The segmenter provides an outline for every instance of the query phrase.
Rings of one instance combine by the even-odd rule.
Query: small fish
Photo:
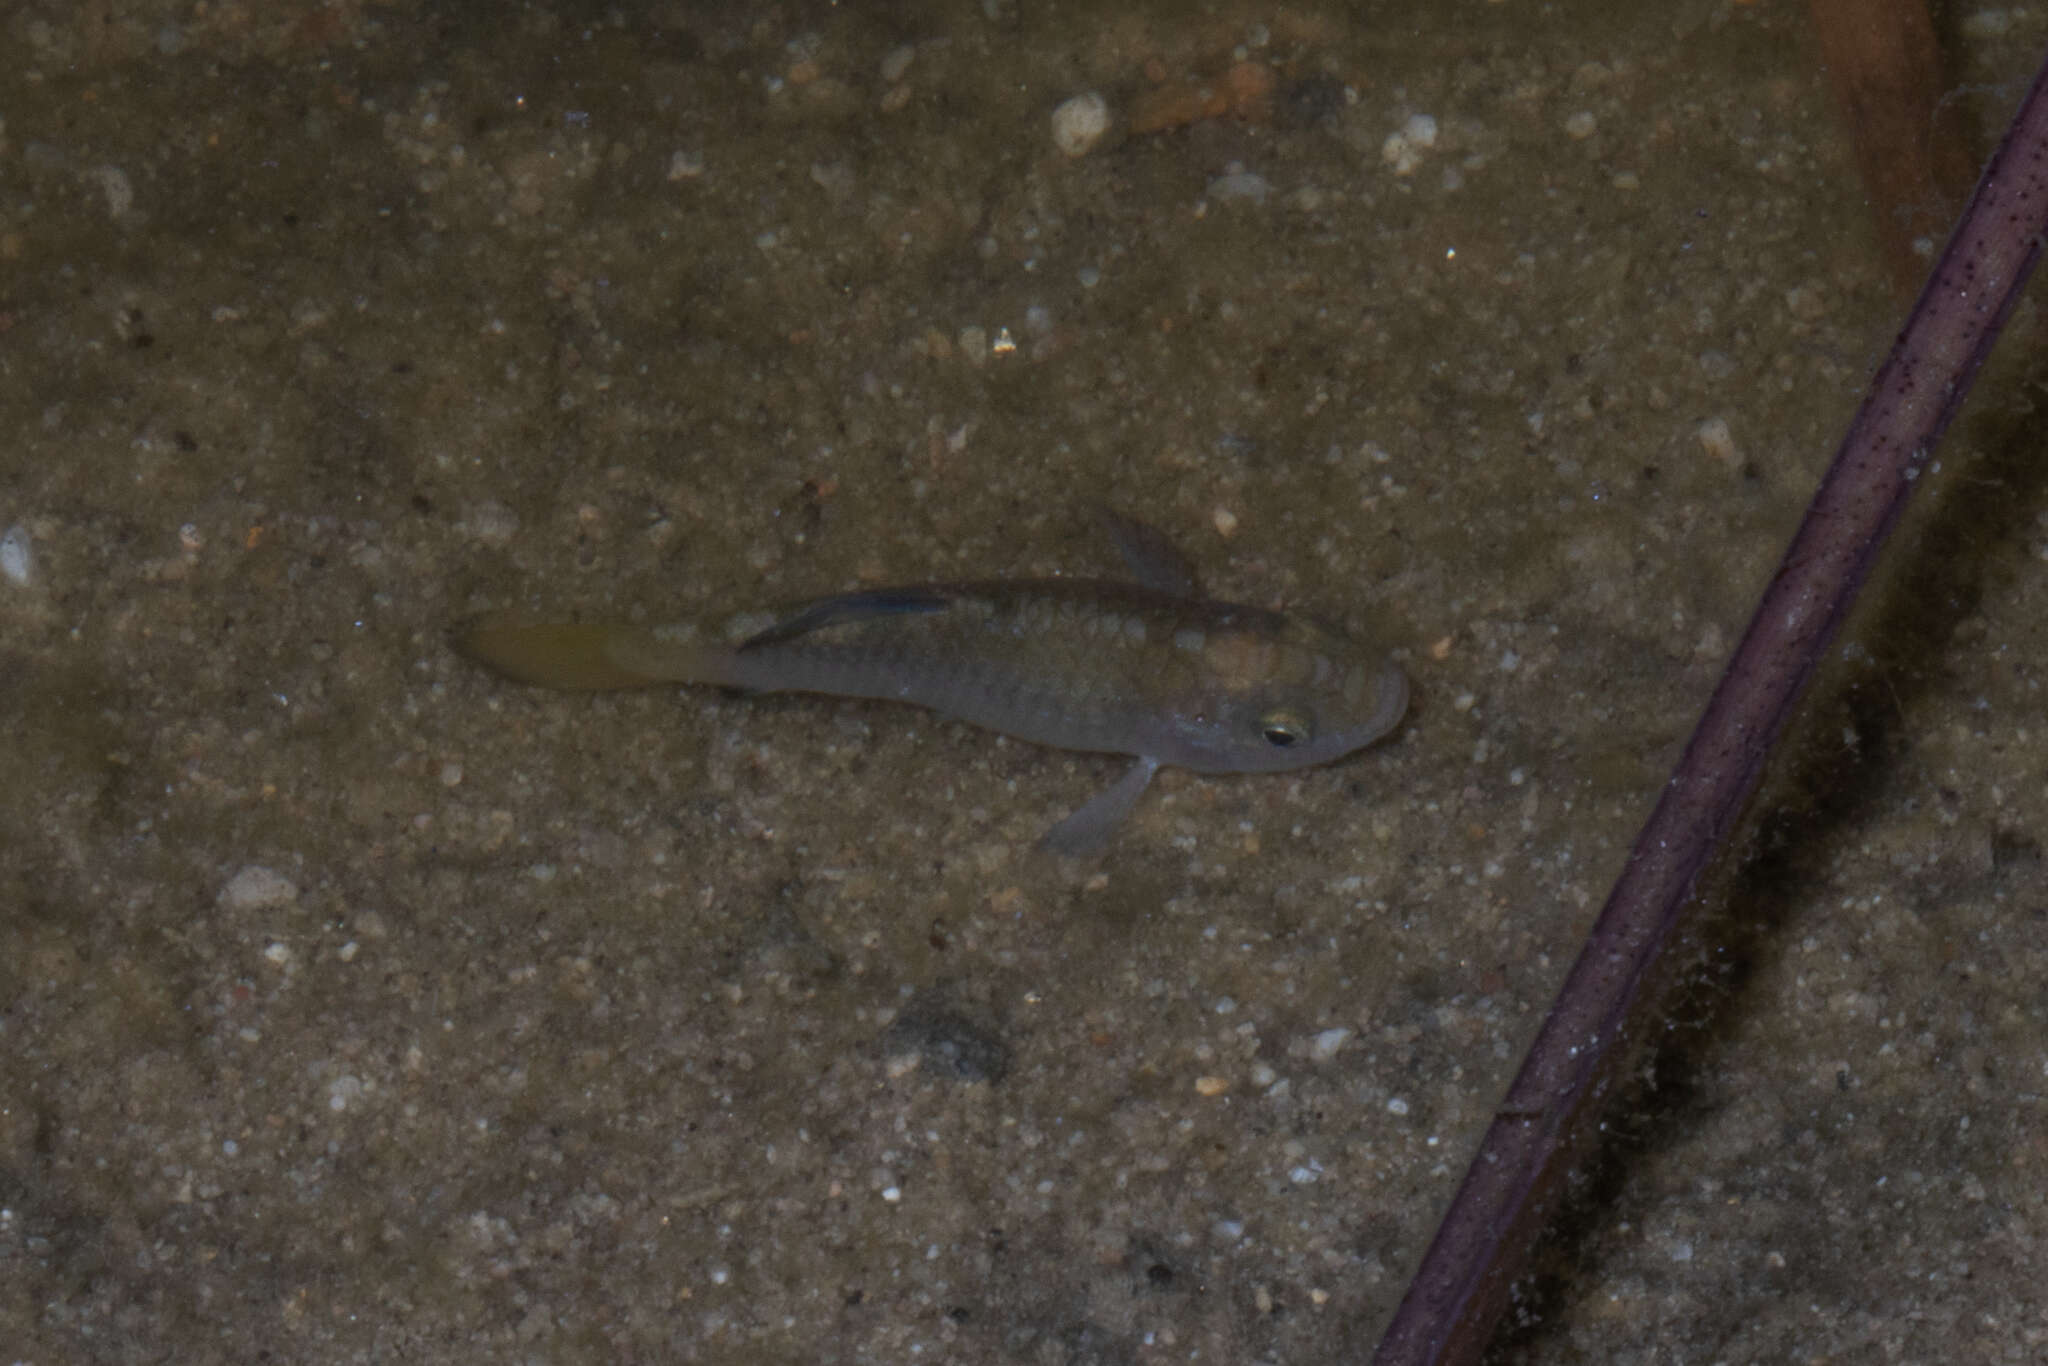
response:
[[[1136,582],[1071,578],[938,584],[863,591],[803,602],[739,645],[704,643],[687,627],[479,622],[458,634],[458,652],[518,681],[565,689],[626,688],[673,682],[709,684],[758,692],[802,692],[910,702],[953,718],[1046,746],[1136,756],[1122,778],[1051,829],[1043,843],[1055,852],[1076,857],[1101,849],[1163,765],[1213,773],[1287,771],[1331,762],[1385,735],[1407,707],[1408,680],[1386,652],[1307,619],[1201,597],[1191,565],[1157,530],[1104,510],[1100,515]]]

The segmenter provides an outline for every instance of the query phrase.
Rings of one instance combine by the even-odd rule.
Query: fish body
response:
[[[1064,749],[1128,754],[1138,759],[1124,779],[1053,830],[1049,843],[1063,853],[1084,853],[1100,846],[1162,764],[1208,773],[1280,771],[1327,763],[1391,731],[1406,709],[1407,678],[1384,652],[1306,618],[1199,597],[1187,566],[1147,527],[1113,518],[1111,528],[1142,582],[1071,578],[937,584],[859,592],[799,603],[767,628],[734,645],[705,642],[689,627],[479,624],[457,640],[460,651],[515,679],[556,687],[611,688],[670,682],[712,684],[760,692],[802,692],[906,702],[1023,740]]]

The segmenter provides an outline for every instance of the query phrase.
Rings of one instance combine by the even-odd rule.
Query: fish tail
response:
[[[486,620],[460,631],[452,644],[459,653],[517,681],[556,689],[583,690],[625,689],[674,682],[732,684],[731,650],[678,639],[659,629],[607,624],[513,624]]]

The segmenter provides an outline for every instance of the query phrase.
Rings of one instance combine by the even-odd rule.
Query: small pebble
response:
[[[130,177],[123,169],[111,165],[101,165],[84,172],[83,179],[99,189],[104,196],[110,218],[120,219],[129,213],[133,206],[135,194]]]
[[[1829,308],[1826,296],[1822,290],[1812,285],[1801,285],[1786,292],[1784,296],[1787,308],[1798,321],[1809,323],[1816,322],[1826,317]]]
[[[1381,159],[1397,176],[1409,176],[1420,165],[1421,151],[1400,131],[1389,135],[1382,144]]]
[[[1738,368],[1734,359],[1724,352],[1716,350],[1708,350],[1700,353],[1696,361],[1704,377],[1711,381],[1725,380],[1735,374]]]
[[[1220,203],[1240,200],[1262,205],[1271,194],[1271,185],[1263,176],[1245,170],[1238,163],[1232,163],[1223,175],[1210,180],[1205,188],[1205,196]]]
[[[914,45],[904,44],[891,49],[883,58],[879,69],[882,81],[893,84],[901,80],[908,70],[917,55]]]
[[[468,508],[458,528],[472,538],[488,545],[501,546],[509,543],[520,529],[520,518],[510,507],[493,499],[487,499]]]
[[[1729,424],[1724,418],[1716,417],[1702,422],[1695,431],[1696,438],[1703,453],[1717,462],[1726,465],[1733,464],[1737,458],[1737,451]]]
[[[1590,111],[1579,111],[1568,117],[1564,124],[1564,128],[1568,136],[1575,140],[1584,140],[1592,136],[1597,130],[1597,119]]]
[[[1194,1084],[1196,1092],[1203,1097],[1213,1098],[1228,1091],[1230,1084],[1227,1078],[1215,1076],[1204,1076],[1197,1079]]]
[[[17,587],[26,587],[33,581],[35,568],[31,534],[25,526],[16,523],[0,535],[0,574]]]
[[[1109,130],[1110,117],[1107,103],[1099,93],[1087,92],[1064,101],[1053,112],[1051,120],[1054,143],[1066,155],[1074,159],[1085,155],[1099,143]]]
[[[268,910],[292,906],[298,899],[298,889],[288,878],[268,867],[260,865],[247,865],[233,875],[219,894],[218,903],[222,908],[233,911]]]
[[[832,202],[841,203],[851,197],[857,187],[857,175],[851,165],[843,160],[813,163],[809,173],[811,181],[821,188]]]

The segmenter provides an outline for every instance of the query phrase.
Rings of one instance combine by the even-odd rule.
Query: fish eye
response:
[[[1264,714],[1258,720],[1259,733],[1272,747],[1286,749],[1310,740],[1311,729],[1306,718],[1292,711],[1280,710]]]

